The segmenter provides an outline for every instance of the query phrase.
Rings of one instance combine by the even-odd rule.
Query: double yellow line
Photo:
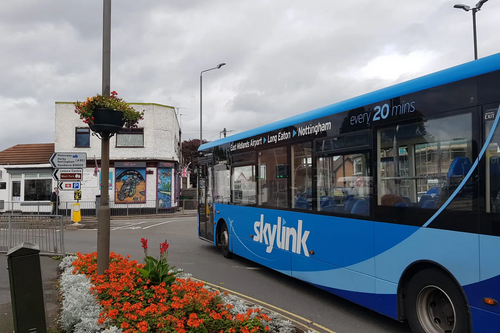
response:
[[[303,329],[307,332],[308,330],[313,331],[319,333],[337,333],[329,329],[312,321],[275,306],[256,299],[240,293],[231,290],[208,282],[198,279],[190,277],[190,279],[200,282],[202,282],[206,285],[212,287],[213,289],[217,289],[225,291],[233,295],[235,295],[247,301],[250,301],[254,303],[264,309],[278,313],[281,317],[290,321],[298,327]]]

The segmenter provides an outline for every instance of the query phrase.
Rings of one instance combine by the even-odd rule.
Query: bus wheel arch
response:
[[[451,306],[454,317],[456,315],[456,324],[459,328],[455,332],[472,332],[472,327],[470,309],[468,300],[462,288],[456,279],[446,268],[435,262],[422,260],[424,261],[418,261],[406,268],[401,277],[398,286],[398,316],[400,321],[408,321],[412,329],[416,332],[425,332],[429,331],[433,332],[432,326],[439,326],[439,316],[434,316],[435,318],[431,320],[433,313],[432,307],[425,306],[425,302],[432,304],[432,297],[444,299],[447,307],[445,313]],[[418,321],[423,325],[427,325],[427,329],[416,329]],[[436,328],[436,332],[441,331]]]
[[[216,244],[221,250],[225,258],[232,258],[232,254],[229,247],[229,231],[226,223],[224,219],[219,219],[217,223],[216,234]]]

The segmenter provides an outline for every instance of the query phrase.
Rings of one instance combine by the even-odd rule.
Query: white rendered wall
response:
[[[148,160],[179,161],[179,124],[173,107],[165,106],[157,104],[130,104],[138,111],[145,111],[144,120],[139,121],[139,128],[144,128],[144,147],[138,148],[116,148],[116,137],[110,138],[110,160]],[[67,102],[56,102],[55,109],[55,152],[86,152],[88,160],[94,159],[94,155],[99,161],[101,153],[101,141],[96,136],[90,135],[90,148],[75,148],[75,128],[80,127],[88,127],[74,111],[74,104]]]
[[[109,191],[110,203],[114,202],[116,188],[115,183],[116,174],[113,162],[133,161],[150,162],[179,162],[179,133],[180,129],[174,107],[155,104],[137,104],[130,104],[138,111],[144,111],[144,120],[139,121],[139,128],[144,128],[144,147],[124,148],[116,148],[116,137],[110,138],[110,170],[113,174],[112,187]],[[95,165],[94,159],[100,161],[101,151],[101,140],[94,136],[90,135],[90,148],[75,148],[75,127],[83,128],[87,126],[74,111],[74,104],[69,102],[56,102],[55,109],[55,152],[87,152],[87,168],[83,170],[82,195],[82,209],[91,202],[95,202],[96,196],[100,194],[99,180],[101,175],[93,176]],[[146,204],[136,204],[146,206],[154,206],[157,196],[157,168],[148,166],[146,170],[154,173],[146,175]],[[76,202],[73,197],[73,191],[61,191],[60,196],[62,202]],[[172,187],[176,180],[172,178]],[[124,207],[120,204],[116,207]]]

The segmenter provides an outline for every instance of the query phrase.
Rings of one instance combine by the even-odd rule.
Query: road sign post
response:
[[[53,178],[57,181],[81,181],[83,177],[83,169],[54,169],[53,174],[52,172]]]
[[[53,168],[57,169],[66,168],[81,169],[86,168],[87,158],[86,153],[66,153],[56,152],[50,157],[49,161]]]
[[[64,181],[59,181],[57,186],[59,190],[64,191],[71,191],[80,190],[81,188],[81,184],[80,182]]]

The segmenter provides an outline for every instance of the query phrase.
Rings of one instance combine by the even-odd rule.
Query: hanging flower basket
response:
[[[88,123],[91,130],[97,133],[105,132],[112,133],[116,133],[120,131],[123,127],[125,123],[123,116],[124,115],[123,111],[105,108],[98,108],[94,110],[93,117],[93,123]]]
[[[85,102],[75,102],[75,113],[79,114],[84,123],[88,124],[91,130],[98,134],[107,136],[112,135],[120,131],[124,126],[128,129],[138,127],[138,122],[143,119],[144,111],[141,112],[137,111],[129,104],[122,99],[117,97],[116,91],[112,91],[110,96],[100,95],[99,94],[91,98],[87,98]]]

